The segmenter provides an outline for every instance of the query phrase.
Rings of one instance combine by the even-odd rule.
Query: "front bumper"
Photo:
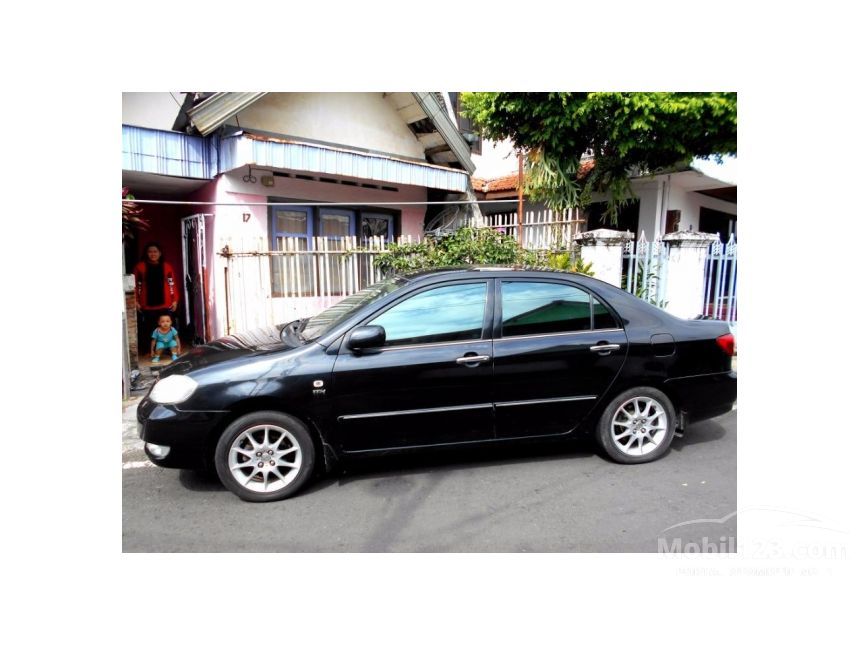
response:
[[[139,404],[137,412],[138,435],[144,442],[170,447],[169,455],[159,458],[152,454],[148,448],[143,448],[151,462],[159,466],[170,468],[202,469],[209,466],[211,443],[210,439],[215,431],[221,424],[227,413],[219,411],[187,411],[178,409],[174,406],[154,403],[147,397]]]

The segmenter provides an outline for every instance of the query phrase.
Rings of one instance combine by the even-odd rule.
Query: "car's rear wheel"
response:
[[[232,422],[219,439],[215,452],[215,468],[224,486],[244,500],[257,502],[272,501],[284,499],[296,493],[308,480],[314,469],[315,451],[313,441],[305,425],[296,418],[273,410],[248,414]]]
[[[649,462],[660,458],[669,450],[676,426],[676,417],[674,408],[667,396],[655,388],[638,386],[620,394],[609,403],[601,416],[596,429],[596,435],[598,442],[608,456],[616,462],[628,464]]]

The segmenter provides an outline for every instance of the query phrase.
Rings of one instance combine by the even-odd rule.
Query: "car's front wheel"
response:
[[[674,408],[667,396],[658,390],[650,387],[637,387],[626,391],[617,396],[607,405],[597,425],[596,436],[598,442],[608,456],[616,462],[628,464],[649,462],[658,459],[669,450],[676,426],[676,417]]]
[[[215,452],[215,469],[224,486],[244,500],[258,502],[281,500],[294,494],[307,482],[314,469],[315,451],[313,441],[305,425],[297,419],[279,412],[263,411],[245,415],[232,422],[218,440]]]

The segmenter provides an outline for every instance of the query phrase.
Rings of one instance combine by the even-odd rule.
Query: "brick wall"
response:
[[[136,294],[128,291],[125,295],[125,301],[127,328],[127,332],[129,348],[129,364],[131,369],[138,369],[138,319],[136,309]]]

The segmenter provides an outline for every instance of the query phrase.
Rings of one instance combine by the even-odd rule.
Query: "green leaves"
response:
[[[480,265],[525,266],[570,271],[594,276],[591,263],[583,263],[581,258],[573,258],[570,251],[560,250],[538,251],[519,248],[514,237],[492,228],[478,228],[462,227],[452,234],[437,238],[426,238],[419,243],[390,245],[388,250],[377,257],[373,263],[387,274],[403,273],[432,268]]]
[[[388,251],[375,258],[375,265],[388,273],[402,273],[431,268],[480,264],[495,265],[535,265],[537,258],[537,253],[521,249],[514,238],[492,228],[474,228],[464,227],[449,235],[434,239],[429,237],[419,243],[390,245]]]
[[[146,219],[142,217],[143,209],[134,203],[122,201],[122,237],[123,241],[134,238],[134,230],[145,231],[149,229],[149,223]],[[129,189],[123,186],[122,191],[122,200],[126,199],[131,200],[135,199],[134,195],[130,194]]]
[[[528,154],[526,189],[532,199],[543,201],[553,210],[587,206],[594,193],[607,193],[607,212],[614,222],[621,202],[631,196],[628,177],[634,169],[642,174],[691,162],[691,158],[737,154],[737,93],[607,92],[577,93],[566,92],[544,93],[482,92],[462,94],[463,110],[484,137],[494,140],[512,139],[515,147]],[[592,158],[595,166],[587,174],[580,171],[585,158]]]

